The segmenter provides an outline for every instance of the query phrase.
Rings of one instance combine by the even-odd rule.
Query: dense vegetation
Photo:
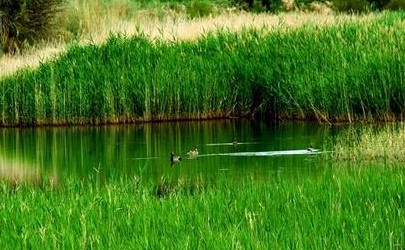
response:
[[[149,12],[150,15],[156,15],[162,17],[176,13],[192,19],[207,16],[220,14],[234,9],[259,12],[263,11],[278,12],[299,10],[310,11],[318,11],[325,8],[339,12],[359,13],[385,9],[396,10],[405,8],[405,0],[335,0],[331,1],[295,0],[208,0],[201,1],[189,0],[161,0],[155,1],[135,0],[97,0],[85,1],[63,0],[37,0],[33,1],[21,0],[0,1],[0,53],[19,53],[25,48],[45,41],[62,40],[69,41],[77,39],[85,33],[91,32],[86,24],[90,22],[100,22],[100,20],[114,18],[124,20],[131,20],[140,13]]]
[[[367,23],[338,23],[332,26],[307,25],[294,29],[246,29],[240,33],[232,33],[224,30],[209,34],[194,41],[173,41],[154,40],[144,35],[128,37],[114,35],[103,45],[74,45],[58,58],[44,63],[36,70],[27,69],[0,80],[0,126],[56,124],[90,124],[177,119],[198,119],[220,117],[260,116],[273,119],[315,119],[323,121],[391,120],[403,117],[405,106],[405,64],[402,52],[405,48],[403,25],[404,13],[387,13]],[[0,218],[0,248],[107,248],[190,248],[256,248],[260,249],[287,248],[403,248],[405,244],[403,210],[404,206],[403,167],[389,164],[404,161],[400,142],[404,139],[403,129],[393,128],[390,132],[349,134],[336,144],[333,167],[322,176],[297,180],[265,179],[258,180],[249,179],[236,183],[226,177],[213,180],[186,180],[170,181],[164,178],[158,183],[147,182],[137,177],[124,177],[101,183],[92,176],[87,180],[40,180],[38,173],[26,184],[3,180],[0,186]],[[195,17],[214,10],[191,2],[185,2],[187,10],[197,10]],[[18,50],[18,41],[8,42],[2,37],[3,50]],[[23,34],[2,25],[2,34]],[[0,11],[1,25],[11,20]],[[352,161],[360,161],[363,166],[351,167]],[[23,35],[20,42],[30,41]]]
[[[40,187],[2,185],[0,189],[1,196],[0,205],[1,224],[0,245],[1,249],[46,247],[55,248],[95,248],[99,249],[122,248],[178,248],[185,249],[208,248],[253,248],[257,249],[292,248],[336,248],[353,249],[363,248],[390,249],[403,248],[405,241],[403,233],[405,229],[403,180],[405,176],[402,168],[378,166],[370,168],[337,169],[318,179],[304,179],[299,181],[271,179],[261,183],[248,179],[237,184],[226,181],[222,178],[215,182],[209,184],[202,181],[193,183],[183,182],[170,183],[166,180],[157,185],[150,183],[143,184],[133,180],[118,180],[100,187],[95,187],[84,182],[68,181],[58,186],[50,186],[45,183]]]
[[[54,20],[57,14],[61,12],[64,0],[37,0],[33,1],[21,0],[2,0],[0,3],[0,50],[7,53],[14,53],[22,49],[24,44],[29,44],[31,45],[43,39],[47,39],[53,35],[56,27]]]
[[[386,162],[393,163],[400,163],[404,161],[405,153],[405,149],[403,146],[403,142],[405,139],[405,125],[402,123],[395,123],[379,124],[364,126],[354,126],[349,128],[346,133],[339,136],[334,142],[333,159],[339,162],[350,162],[359,164],[364,162],[373,163],[377,162],[382,163]]]
[[[280,29],[273,31],[247,29],[241,33],[220,32],[207,35],[195,41],[168,42],[152,41],[142,36],[128,38],[112,36],[106,44],[99,46],[73,46],[58,59],[43,64],[39,69],[22,71],[15,75],[1,80],[0,99],[0,125],[26,125],[122,122],[140,120],[159,120],[191,118],[235,117],[259,115],[272,118],[315,119],[326,121],[385,120],[401,118],[405,107],[404,73],[405,63],[401,51],[405,50],[404,31],[400,27],[402,23],[403,13],[388,13],[382,17],[365,24],[343,23],[327,27],[321,27],[309,25],[291,30]]]
[[[357,13],[364,12],[386,10],[397,10],[405,8],[405,0],[329,0],[322,0],[318,1],[308,0],[267,0],[256,1],[252,0],[233,0],[234,3],[238,3],[243,2],[248,4],[249,9],[259,10],[263,10],[263,9],[272,11],[279,10],[283,10],[283,7],[287,4],[293,5],[297,8],[304,8],[309,6],[313,4],[325,4],[333,7],[336,11],[347,12],[353,12]],[[261,4],[256,3],[260,2]]]

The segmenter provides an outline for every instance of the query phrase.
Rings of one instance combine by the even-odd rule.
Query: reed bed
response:
[[[278,119],[314,119],[326,122],[368,120],[390,120],[402,117],[405,105],[404,75],[405,64],[401,52],[405,49],[402,13],[387,13],[385,17],[366,24],[348,23],[320,28],[319,26],[309,25],[290,30],[283,29],[270,32],[266,29],[246,29],[237,33],[225,31],[214,32],[192,41],[171,42],[159,40],[151,41],[145,34],[132,37],[112,36],[104,45],[73,46],[59,58],[43,64],[36,70],[21,71],[15,75],[1,80],[0,109],[1,125],[83,124],[116,123],[122,122],[240,117],[249,116],[262,116]]]
[[[367,127],[359,126],[355,126],[348,129],[348,132],[338,137],[334,146],[333,159],[338,162],[366,163],[369,162],[374,163],[378,162],[381,163],[383,162],[391,164],[399,164],[405,160],[405,150],[403,144],[405,140],[405,125],[402,123],[390,123],[383,125],[365,126]]]
[[[196,40],[209,32],[214,32],[218,30],[223,30],[231,32],[239,32],[247,28],[261,29],[265,28],[271,30],[276,29],[289,29],[311,24],[319,26],[326,26],[346,22],[366,23],[384,16],[380,14],[370,14],[366,16],[342,15],[336,15],[325,13],[286,13],[275,15],[242,12],[235,10],[224,11],[217,15],[213,15],[191,19],[186,14],[166,12],[162,15],[158,15],[145,10],[141,9],[130,15],[123,15],[120,11],[122,7],[105,6],[90,1],[80,4],[76,1],[72,0],[72,5],[60,21],[62,29],[59,39],[55,39],[35,46],[30,50],[26,50],[24,54],[11,56],[7,55],[0,56],[0,78],[10,75],[23,68],[37,68],[40,64],[59,56],[62,52],[66,52],[72,42],[84,45],[94,44],[99,45],[104,44],[112,34],[122,34],[126,36],[145,35],[151,40],[161,40],[174,42],[188,40]]]
[[[2,223],[0,238],[0,248],[11,249],[16,247],[31,248],[95,248],[99,249],[124,248],[179,248],[183,249],[212,248],[220,249],[241,248],[269,249],[278,248],[333,248],[356,249],[360,248],[399,249],[404,248],[405,240],[403,233],[405,229],[405,221],[403,217],[404,201],[403,180],[405,176],[402,168],[384,166],[376,168],[339,169],[317,179],[287,180],[269,180],[265,182],[258,182],[248,178],[237,183],[218,177],[215,182],[176,182],[171,184],[166,180],[159,183],[142,183],[135,179],[123,179],[112,181],[102,186],[95,186],[84,181],[68,180],[58,186],[50,186],[45,183],[40,186],[2,184],[0,190],[2,197],[0,202]]]

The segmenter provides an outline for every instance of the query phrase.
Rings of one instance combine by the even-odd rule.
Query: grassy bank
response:
[[[365,16],[341,15],[306,13],[288,13],[277,15],[272,15],[255,13],[237,12],[232,11],[213,16],[195,19],[189,19],[183,15],[176,16],[166,15],[161,18],[160,17],[139,11],[139,16],[135,16],[130,19],[123,18],[116,13],[104,13],[100,16],[93,16],[96,14],[91,14],[89,7],[84,6],[75,8],[72,10],[78,17],[64,17],[68,20],[75,20],[79,17],[85,19],[77,21],[83,25],[75,28],[67,28],[73,31],[67,31],[66,37],[63,36],[61,41],[49,41],[42,45],[38,45],[21,55],[3,55],[0,59],[0,78],[10,75],[22,68],[37,68],[40,64],[53,58],[59,55],[67,50],[73,39],[82,45],[96,44],[97,45],[105,43],[108,38],[113,34],[123,34],[130,36],[145,34],[150,40],[158,39],[168,41],[172,41],[195,40],[208,32],[213,32],[217,30],[224,30],[234,32],[238,32],[247,27],[259,29],[265,27],[270,30],[280,28],[293,28],[302,26],[310,23],[320,26],[332,25],[342,21],[363,23],[371,19],[380,18],[381,14],[372,14]],[[90,22],[94,19],[99,19],[104,22]],[[86,23],[92,24],[87,28]],[[111,10],[107,8],[102,9]]]
[[[329,248],[360,249],[358,248],[397,249],[403,248],[405,241],[403,233],[405,226],[403,215],[404,199],[403,184],[404,174],[403,169],[379,166],[374,168],[338,169],[318,179],[304,179],[299,181],[285,180],[270,180],[266,183],[258,183],[248,179],[237,184],[223,181],[211,183],[198,182],[193,184],[185,182],[171,184],[140,184],[136,181],[128,180],[115,181],[102,187],[96,188],[83,182],[67,181],[57,187],[50,187],[46,184],[40,188],[36,187],[2,185],[0,190],[2,197],[0,204],[1,226],[0,243],[1,249],[46,247],[53,248],[94,248],[101,249],[122,247],[127,248],[177,248],[186,249],[207,248],[247,248],[264,249],[283,248],[315,249]]]
[[[280,29],[269,32],[265,29],[248,29],[239,33],[221,31],[190,41],[169,42],[160,40],[151,41],[146,37],[139,35],[131,38],[111,37],[106,44],[99,46],[73,46],[58,59],[45,63],[34,71],[22,71],[15,75],[1,80],[0,99],[0,125],[20,125],[100,123],[178,119],[194,119],[259,115],[267,117],[287,119],[317,119],[323,121],[346,121],[402,118],[405,106],[404,73],[405,64],[400,52],[405,49],[404,32],[401,28],[403,13],[388,13],[383,17],[365,24],[345,23],[327,27],[309,25],[290,30]]]
[[[334,143],[333,154],[333,159],[338,162],[367,163],[383,163],[398,164],[404,161],[405,151],[403,146],[403,142],[405,139],[405,127],[404,123],[389,123],[370,126],[354,126],[347,129],[347,132],[337,137]]]

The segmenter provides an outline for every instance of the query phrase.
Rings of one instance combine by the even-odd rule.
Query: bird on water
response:
[[[238,143],[236,137],[234,137],[233,143],[232,141],[233,146],[236,146],[234,147],[238,146]]]
[[[187,155],[194,158],[198,156],[199,154],[199,152],[197,148],[194,149],[187,152]]]
[[[171,156],[170,158],[171,164],[172,164],[182,161],[182,160],[181,156],[177,156],[173,153],[175,152],[171,152]]]
[[[307,148],[308,153],[309,152],[314,152],[314,149],[312,145],[311,144],[309,148]]]

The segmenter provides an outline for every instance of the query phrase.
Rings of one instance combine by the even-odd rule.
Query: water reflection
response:
[[[263,122],[226,120],[228,121],[185,122],[91,127],[69,127],[2,129],[0,136],[0,154],[3,164],[14,171],[33,172],[40,175],[86,179],[93,176],[102,181],[117,178],[139,176],[144,180],[159,180],[163,174],[176,178],[188,178],[192,176],[204,177],[224,172],[231,178],[238,178],[250,175],[260,179],[275,176],[287,178],[299,178],[303,176],[315,176],[321,173],[328,163],[314,153],[306,150],[310,144],[323,151],[328,148],[328,139],[334,130],[331,126],[304,123],[270,124]],[[184,159],[181,163],[170,166],[170,154],[171,150]],[[199,153],[197,157],[189,157],[186,153],[197,148]],[[1,166],[0,173],[6,172],[5,168]]]
[[[17,162],[12,161],[4,159],[0,161],[0,179],[7,182],[15,184],[22,183],[39,183],[41,177],[39,171],[39,169],[34,167],[30,166],[23,165]]]

